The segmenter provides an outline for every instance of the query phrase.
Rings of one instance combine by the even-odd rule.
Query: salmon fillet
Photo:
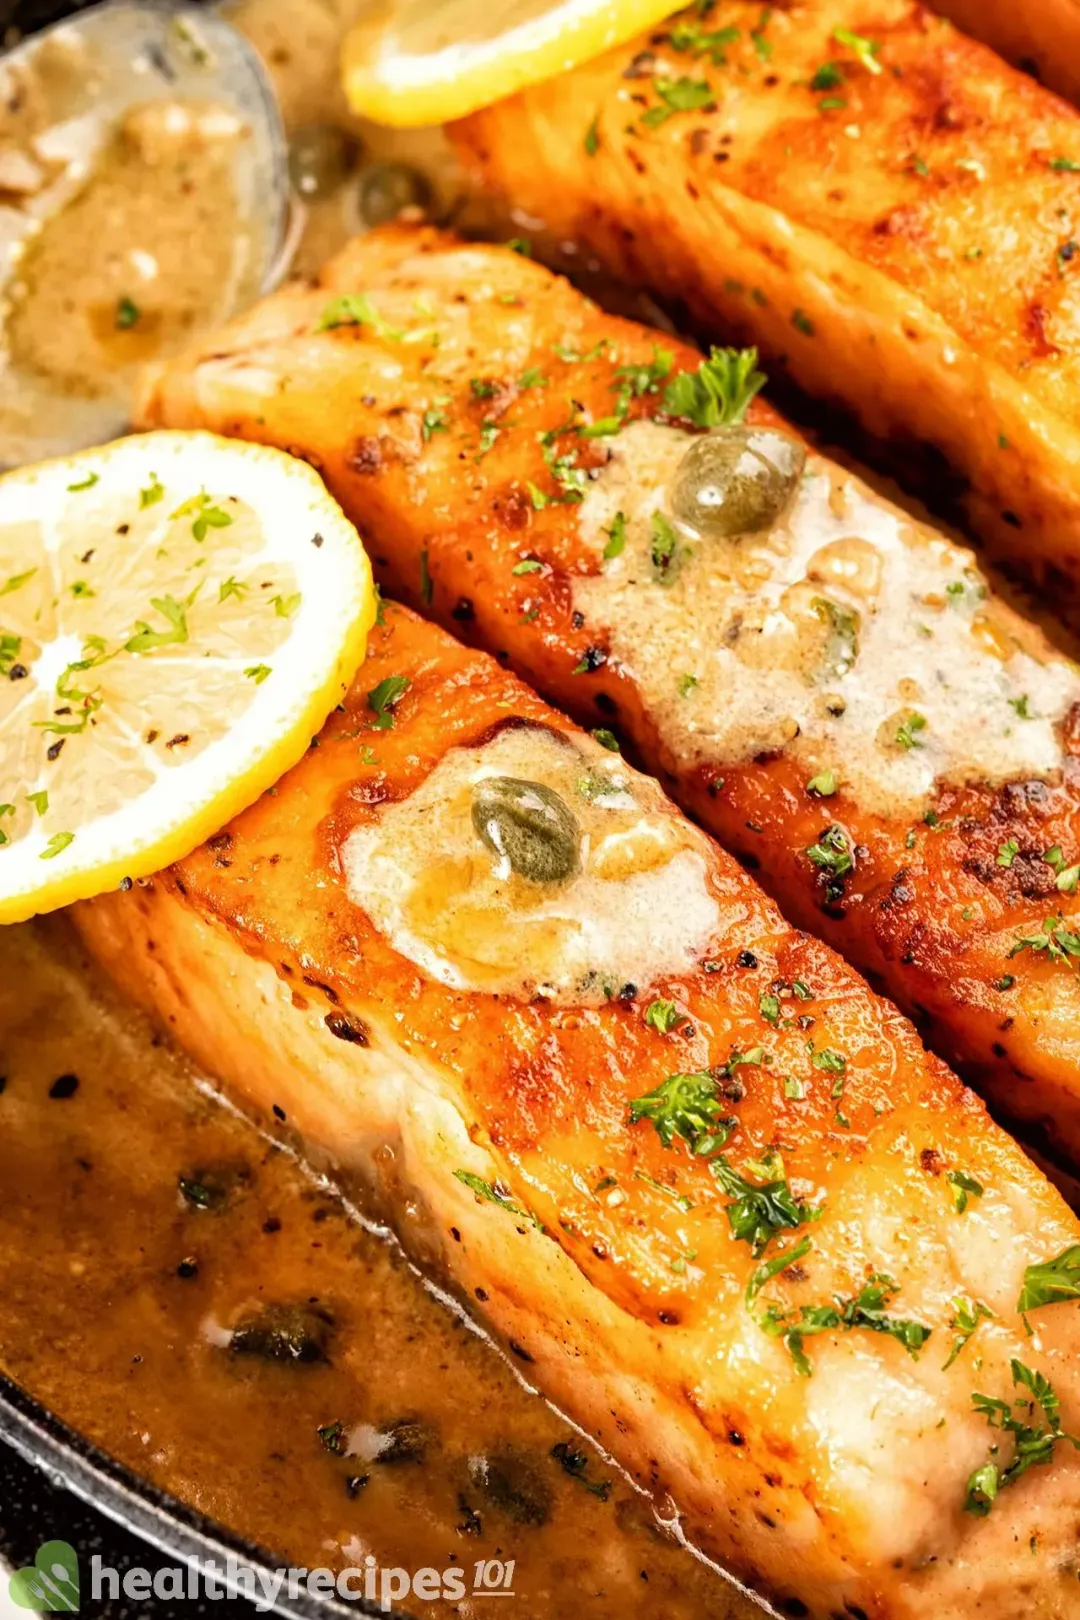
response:
[[[791,1615],[1062,1617],[1076,1613],[1080,1458],[1057,1428],[1080,1427],[1080,1322],[1044,1279],[1066,1283],[1080,1257],[1080,1228],[1056,1192],[897,1015],[821,943],[791,930],[751,879],[667,803],[657,788],[544,705],[514,677],[404,610],[389,605],[356,686],[298,768],[204,848],[153,879],[75,909],[79,930],[116,977],[207,1068],[249,1100],[257,1115],[374,1178],[410,1251],[447,1278],[556,1401],[622,1460],[645,1491],[672,1493],[698,1543]],[[1046,1454],[996,1495],[978,1469],[1012,1466],[1013,1437],[992,1428],[972,1393],[1011,1403]],[[513,825],[491,811],[509,780],[533,794]],[[577,826],[577,866],[559,865],[568,820]],[[1021,1382],[1043,1374],[1039,1403]],[[1034,1338],[1017,1314],[1024,1293]]]
[[[913,0],[816,0],[764,9],[750,0],[719,0],[568,74],[483,111],[455,128],[458,147],[487,186],[598,257],[617,277],[682,299],[706,328],[757,345],[806,389],[854,414],[875,438],[925,455],[923,478],[938,501],[954,491],[977,535],[1075,594],[1080,572],[1080,298],[1080,115]]]
[[[1080,10],[1073,0],[1046,0],[1017,4],[1015,0],[939,0],[936,9],[965,31],[1034,76],[1045,85],[1074,101],[1080,99]]]
[[[823,935],[916,1018],[932,1043],[1012,1114],[1045,1129],[1050,1144],[1080,1160],[1080,1037],[1075,886],[1080,855],[1080,684],[1075,669],[994,596],[971,554],[902,514],[847,471],[811,454],[792,506],[763,534],[677,546],[657,567],[655,514],[669,511],[673,474],[699,430],[665,412],[669,386],[701,356],[664,336],[604,315],[565,282],[512,252],[397,228],[358,241],[327,268],[317,288],[287,288],[153,378],[140,407],[144,424],[207,428],[269,442],[311,460],[368,539],[376,568],[389,591],[483,645],[583,723],[619,735],[695,817],[756,872],[795,923]],[[748,416],[763,431],[783,424],[757,400]],[[326,317],[358,310],[368,321],[326,327]]]

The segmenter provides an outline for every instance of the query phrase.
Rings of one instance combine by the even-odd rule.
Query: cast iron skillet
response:
[[[120,1571],[142,1564],[151,1569],[162,1563],[172,1566],[214,1564],[223,1569],[229,1555],[256,1570],[276,1571],[280,1559],[213,1523],[210,1519],[139,1477],[67,1426],[0,1372],[0,1438],[45,1476],[42,1489],[58,1483],[127,1533],[157,1550],[163,1558],[154,1560],[122,1536],[117,1546],[110,1538],[99,1547],[75,1546],[82,1555],[83,1601],[87,1595],[87,1552],[100,1549],[103,1562]],[[290,1600],[284,1593],[264,1612],[306,1620],[321,1620],[325,1617],[384,1615],[378,1607],[361,1599],[346,1603],[334,1598],[306,1594]],[[67,1514],[59,1524],[42,1516],[40,1539],[60,1535],[69,1528]],[[247,1604],[228,1605],[212,1600],[206,1612],[218,1615],[252,1613]],[[19,1556],[31,1558],[35,1547],[19,1539]],[[184,1613],[195,1616],[199,1611],[195,1604],[184,1603]],[[153,1598],[141,1607],[143,1613],[157,1606]]]

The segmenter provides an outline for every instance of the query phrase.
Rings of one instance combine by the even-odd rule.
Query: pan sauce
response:
[[[382,1566],[472,1569],[478,1559],[514,1559],[514,1620],[541,1620],[570,1611],[586,1620],[630,1614],[667,1620],[746,1620],[761,1612],[659,1528],[646,1504],[606,1459],[522,1383],[487,1343],[424,1288],[389,1244],[348,1216],[343,1202],[196,1085],[181,1061],[96,979],[62,921],[0,930],[0,1351],[0,1366],[24,1388],[129,1467],[296,1565],[345,1567],[373,1554]],[[472,1615],[479,1606],[469,1597],[457,1604],[408,1602],[419,1616]],[[314,1359],[273,1360],[283,1326]]]

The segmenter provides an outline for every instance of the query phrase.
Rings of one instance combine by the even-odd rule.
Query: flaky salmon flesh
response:
[[[1080,1602],[1080,1454],[1080,1318],[1067,1298],[1080,1274],[1080,1226],[1060,1197],[898,1014],[821,943],[791,929],[753,881],[622,760],[546,706],[491,659],[389,603],[355,687],[298,767],[203,849],[149,881],[75,908],[82,935],[120,981],[206,1069],[236,1089],[263,1119],[375,1178],[410,1251],[451,1283],[551,1395],[655,1496],[670,1491],[698,1545],[791,1615],[891,1620],[1076,1616]]]
[[[290,449],[314,464],[363,533],[386,588],[508,663],[561,708],[629,745],[687,809],[758,875],[796,925],[818,932],[914,1016],[935,1047],[1013,1116],[1035,1123],[1059,1149],[1080,1160],[1080,678],[1075,667],[997,597],[971,553],[895,508],[851,473],[804,449],[769,407],[755,399],[747,420],[789,464],[794,493],[769,528],[745,536],[692,541],[669,520],[683,457],[698,443],[712,384],[736,381],[682,343],[604,314],[561,279],[510,250],[464,245],[430,230],[394,228],[354,242],[313,287],[290,286],[156,375],[140,405],[143,424],[209,428]]]
[[[460,150],[487,187],[601,261],[622,280],[673,294],[725,340],[755,342],[808,391],[842,406],[879,439],[925,453],[925,478],[938,499],[952,486],[976,533],[1075,599],[1080,575],[1080,157],[1080,113],[914,0],[814,0],[763,7],[754,0],[721,0],[680,13],[658,29],[576,70],[478,113],[454,129]],[[965,13],[1039,17],[1064,62],[1078,30],[1076,5],[959,0]]]

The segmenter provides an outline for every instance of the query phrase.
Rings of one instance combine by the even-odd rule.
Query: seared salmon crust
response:
[[[378,1180],[409,1250],[452,1282],[550,1395],[621,1460],[648,1493],[671,1491],[699,1545],[793,1615],[891,1620],[1076,1616],[1080,1460],[1064,1433],[1080,1427],[1078,1313],[1046,1291],[1044,1263],[1080,1245],[1079,1226],[1056,1192],[901,1019],[823,944],[792,930],[750,878],[635,774],[483,656],[389,604],[355,688],[299,766],[198,853],[133,889],[80,905],[75,919],[95,952],[203,1065],[238,1091],[263,1119]],[[467,808],[492,801],[492,770],[508,763],[563,784],[563,812],[592,827],[577,876],[551,902],[571,917],[577,885],[609,880],[615,907],[631,882],[683,884],[680,918],[697,942],[675,970],[655,904],[604,947],[618,955],[645,940],[639,981],[598,991],[560,987],[557,950],[544,993],[476,990],[475,974],[531,967],[545,923],[546,883],[517,885],[486,927],[476,911],[463,967],[457,937],[437,943],[442,901],[464,870],[466,907],[494,861]],[[973,1400],[973,1391],[1017,1406],[1017,1423],[1043,1435],[1038,1463],[1010,1477],[1016,1443]],[[1033,1338],[1017,1311],[1024,1289]]]
[[[608,579],[626,581],[633,544],[612,558],[614,518],[586,529],[585,516],[613,477],[631,477],[645,453],[620,449],[638,434],[659,433],[666,455],[685,446],[676,428],[663,426],[668,384],[700,363],[691,347],[603,313],[561,279],[517,254],[418,229],[391,228],[357,241],[327,267],[317,287],[288,287],[154,377],[141,404],[143,424],[208,428],[277,445],[313,462],[363,534],[387,590],[492,652],[585,725],[618,735],[696,818],[754,871],[796,924],[821,934],[914,1018],[934,1047],[1012,1116],[1037,1123],[1060,1150],[1080,1159],[1080,935],[1071,916],[1080,850],[1080,719],[1074,669],[990,592],[971,555],[908,519],[844,471],[817,457],[815,478],[837,510],[827,520],[849,545],[819,548],[791,620],[823,633],[857,621],[861,646],[847,678],[790,677],[800,736],[785,743],[783,707],[763,730],[751,708],[733,741],[717,727],[765,692],[786,647],[756,632],[782,602],[751,584],[725,622],[699,554],[680,580],[658,579],[647,556],[619,596],[604,600]],[[877,552],[862,535],[889,532],[904,555],[941,557],[933,591],[884,580],[876,600],[850,593],[849,552],[874,574]],[[882,801],[877,775],[919,769],[927,791]],[[657,491],[627,489],[627,535],[646,528]],[[609,436],[584,437],[574,424],[601,423],[625,403],[625,421]],[[733,670],[730,687],[713,697],[708,662]],[[748,419],[764,429],[784,424],[758,399]],[[845,700],[842,679],[854,681],[846,716],[828,713],[834,689]],[[980,779],[971,766],[992,745],[996,776]],[[742,540],[729,555],[755,569],[760,552]],[[363,297],[376,325],[351,320],[349,300]],[[859,683],[888,678],[864,708]],[[935,756],[936,740],[951,729],[955,748]],[[1057,709],[1036,688],[1052,680]],[[955,662],[937,664],[949,635]],[[1042,725],[1042,756],[1028,751]]]

